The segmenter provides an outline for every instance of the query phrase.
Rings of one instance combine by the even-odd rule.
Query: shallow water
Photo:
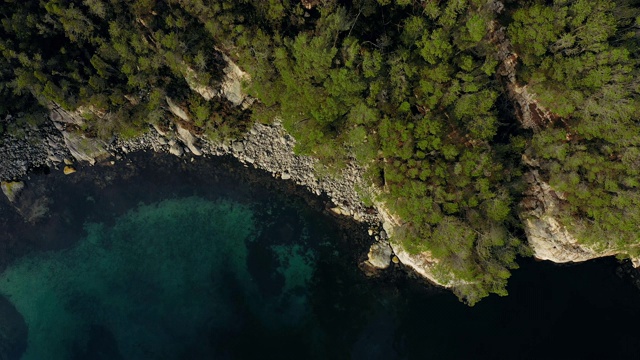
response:
[[[343,226],[323,211],[325,199],[305,196],[302,190],[226,160],[199,159],[192,164],[170,156],[134,154],[132,163],[82,169],[73,178],[55,174],[32,176],[26,196],[46,198],[48,215],[34,224],[22,223],[6,204],[0,204],[2,243],[0,250],[0,321],[0,359],[41,359],[318,358],[394,359],[495,358],[640,358],[639,330],[627,325],[640,321],[640,292],[626,279],[616,275],[617,262],[608,259],[575,266],[561,266],[524,259],[511,280],[508,298],[491,297],[470,308],[458,302],[453,295],[404,276],[403,270],[396,266],[377,279],[367,279],[356,266],[367,244],[361,233]]]

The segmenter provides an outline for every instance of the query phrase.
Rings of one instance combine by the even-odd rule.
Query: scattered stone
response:
[[[232,148],[234,151],[239,153],[244,152],[245,148],[244,144],[242,142],[238,141],[239,142],[233,142],[232,144]]]
[[[67,165],[72,165],[73,163],[73,161],[67,158],[64,159],[64,164]]]

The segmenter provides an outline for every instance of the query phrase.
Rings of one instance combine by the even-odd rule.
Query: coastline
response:
[[[83,146],[77,146],[69,139],[76,125],[73,114],[66,113],[61,116],[49,116],[43,125],[25,131],[23,137],[4,134],[0,148],[0,180],[4,182],[24,181],[28,183],[30,174],[34,172],[60,171],[72,177],[74,172],[96,163],[104,164],[128,161],[128,153],[151,151],[176,155],[184,161],[194,162],[198,158],[221,157],[228,156],[234,158],[245,166],[270,173],[273,178],[303,187],[311,197],[328,197],[324,210],[344,222],[353,222],[362,234],[356,235],[370,238],[370,251],[360,256],[359,267],[369,276],[377,275],[380,270],[387,269],[395,260],[386,230],[389,226],[377,207],[368,207],[361,201],[357,189],[367,188],[362,176],[365,170],[350,163],[338,176],[330,175],[319,177],[315,173],[316,158],[294,154],[295,141],[277,121],[271,125],[256,124],[241,138],[229,143],[215,143],[201,137],[196,137],[177,125],[171,131],[163,131],[156,127],[133,139],[122,139],[115,136],[109,143],[79,135]],[[82,153],[83,149],[99,150]]]

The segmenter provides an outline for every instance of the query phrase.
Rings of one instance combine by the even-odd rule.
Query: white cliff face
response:
[[[560,263],[584,261],[600,257],[616,255],[621,252],[614,249],[594,249],[579,243],[576,237],[559,220],[560,206],[564,200],[563,194],[555,192],[550,185],[541,179],[537,169],[539,165],[538,160],[529,158],[525,155],[522,160],[532,169],[524,177],[530,185],[525,198],[521,203],[521,208],[519,216],[523,223],[528,242],[536,258]],[[491,25],[490,32],[491,40],[497,47],[497,55],[500,62],[498,73],[503,79],[508,96],[514,105],[516,116],[523,128],[531,129],[536,132],[557,121],[559,117],[540,104],[537,100],[537,95],[530,90],[527,85],[522,85],[517,82],[516,75],[516,69],[518,62],[518,56],[506,35],[505,28],[500,26],[499,22],[495,21]],[[640,265],[640,259],[631,259],[636,266]]]
[[[431,252],[424,252],[417,254],[411,254],[405,250],[403,246],[399,242],[395,241],[393,237],[395,230],[402,225],[402,221],[391,214],[389,210],[381,203],[376,203],[375,205],[382,221],[383,227],[389,239],[390,246],[400,262],[434,284],[449,288],[455,285],[453,282],[443,282],[434,274],[434,267],[438,264],[438,260],[432,256]]]
[[[549,260],[557,263],[580,262],[602,257],[617,255],[621,251],[614,249],[594,249],[579,243],[576,237],[558,219],[559,208],[563,201],[563,195],[554,191],[549,184],[542,180],[537,170],[533,170],[526,174],[525,178],[529,184],[529,188],[525,194],[527,196],[521,203],[522,210],[519,215],[523,223],[528,242],[533,252],[534,257],[543,260]],[[639,259],[632,259],[635,266],[640,265]]]

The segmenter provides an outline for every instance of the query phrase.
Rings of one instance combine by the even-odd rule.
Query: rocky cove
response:
[[[271,356],[317,358],[391,359],[414,358],[587,358],[591,356],[611,358],[635,358],[640,350],[636,344],[637,331],[623,324],[637,322],[639,291],[631,285],[626,269],[606,258],[571,267],[521,258],[519,268],[510,280],[508,297],[489,296],[472,308],[460,303],[450,292],[407,277],[401,265],[392,265],[375,278],[366,278],[356,266],[363,258],[371,241],[369,227],[344,216],[334,217],[324,195],[318,196],[290,181],[283,181],[227,156],[211,158],[179,157],[165,153],[137,151],[126,154],[112,166],[108,158],[91,167],[75,163],[76,173],[64,175],[60,168],[48,174],[31,172],[17,201],[25,203],[35,191],[46,187],[49,211],[33,226],[12,214],[5,199],[0,200],[1,228],[6,244],[7,233],[22,245],[31,244],[31,250],[0,273],[0,301],[0,355],[9,350],[8,359],[17,359],[26,337],[31,344],[31,359],[53,348],[60,336],[42,336],[41,327],[57,334],[68,334],[67,312],[77,313],[90,325],[78,339],[86,339],[86,347],[76,346],[74,352],[78,358],[95,358],[94,354],[107,354],[109,358],[130,357],[131,340],[136,334],[126,332],[144,325],[148,331],[140,340],[143,347],[177,345],[165,349],[168,358],[185,342],[160,337],[162,344],[148,342],[170,320],[173,335],[187,333],[192,357],[211,353],[210,329],[198,327],[210,314],[204,310],[186,327],[179,309],[191,309],[192,301],[220,310],[227,302],[211,301],[208,294],[230,294],[235,307],[223,307],[233,318],[207,320],[216,335],[213,350],[225,349],[237,359],[267,353]],[[251,298],[260,299],[268,308],[257,313],[258,319],[247,317],[245,307],[255,310],[256,305],[237,293],[253,282],[229,281],[204,293],[200,287],[182,289],[173,287],[181,271],[200,269],[203,263],[211,263],[216,271],[231,281],[246,271],[236,265],[230,246],[237,243],[243,228],[227,214],[245,214],[225,208],[217,210],[201,199],[215,198],[217,193],[231,200],[246,198],[259,204],[254,216],[264,228],[256,239],[247,243],[247,269],[259,286],[260,296],[250,292]],[[308,209],[315,209],[307,221],[326,219],[348,226],[336,234],[324,227],[308,227],[308,239],[296,219]],[[217,237],[212,259],[194,261],[193,256],[210,253],[203,240],[216,229],[209,224],[233,224],[224,236]],[[151,278],[142,275],[138,269],[147,269],[167,246],[158,241],[158,232],[172,238],[167,256],[157,259],[177,265],[167,274],[163,267],[152,267]],[[297,288],[282,306],[270,307],[281,296],[277,288],[288,281],[293,284],[313,284],[313,291]],[[304,308],[294,307],[301,295],[316,316],[295,323]],[[309,267],[302,266],[289,273],[292,265],[304,259],[316,268],[314,280],[307,280]],[[306,205],[282,212],[283,197],[287,203],[302,196]],[[167,284],[159,298],[153,297],[154,279]],[[60,309],[58,291],[68,297],[66,309],[60,316],[53,317]],[[115,242],[108,248],[99,247],[105,237]],[[37,242],[21,228],[29,228],[41,240]],[[68,277],[74,286],[66,289],[62,280]],[[116,234],[126,234],[127,241],[117,241]],[[204,211],[207,221],[194,222]],[[82,228],[83,222],[104,224]],[[127,261],[114,262],[116,253]],[[266,221],[280,212],[277,222]],[[313,255],[307,253],[308,246],[315,246]],[[276,250],[276,257],[261,255]],[[116,325],[127,316],[124,328]],[[270,240],[280,244],[266,248]],[[196,246],[197,252],[189,251],[189,244]],[[49,304],[30,308],[31,303]],[[137,258],[148,259],[139,264]],[[101,318],[103,311],[111,315]]]
[[[401,264],[433,283],[445,287],[465,285],[454,277],[435,276],[434,269],[439,261],[428,252],[411,254],[392,238],[395,229],[404,225],[403,220],[391,213],[383,203],[374,200],[381,190],[363,181],[364,169],[352,162],[338,172],[318,172],[317,160],[310,156],[297,155],[294,150],[296,141],[277,120],[268,125],[257,123],[242,137],[231,142],[213,142],[189,130],[192,120],[187,112],[167,97],[166,108],[173,117],[161,125],[155,125],[142,135],[129,140],[114,136],[108,142],[87,136],[80,130],[84,124],[83,114],[90,113],[99,116],[106,116],[95,109],[78,109],[74,112],[67,111],[54,103],[49,103],[49,115],[43,125],[24,128],[14,134],[5,134],[0,147],[0,178],[3,182],[3,190],[9,199],[16,198],[23,183],[19,182],[33,169],[52,169],[70,175],[86,166],[101,162],[113,163],[126,160],[128,154],[140,151],[169,153],[189,162],[213,156],[231,156],[244,165],[268,172],[275,178],[302,186],[315,195],[325,194],[331,202],[326,209],[336,216],[343,216],[365,224],[372,243],[365,260],[360,263],[361,269],[372,275],[387,268],[392,262]],[[559,263],[584,261],[605,256],[624,255],[623,251],[614,248],[592,249],[580,243],[558,219],[558,212],[564,200],[561,193],[555,192],[538,172],[539,162],[524,155],[522,160],[528,171],[524,177],[528,186],[518,210],[528,242],[535,258]],[[503,82],[517,120],[523,128],[537,131],[545,124],[553,122],[555,116],[538,103],[534,94],[515,80],[517,58],[503,28],[495,21],[490,32],[492,42],[498,45],[497,55],[501,64],[497,72]],[[243,92],[242,83],[251,78],[226,55],[222,54],[227,65],[224,70],[225,77],[218,89],[200,84],[193,71],[187,68],[185,78],[191,89],[206,99],[216,96],[227,100],[236,107],[247,108],[255,101]],[[21,211],[28,220],[41,215],[39,208],[26,204]],[[362,202],[363,198],[374,199],[368,207]],[[634,265],[638,265],[637,259],[631,259]]]
[[[115,137],[109,142],[87,137],[73,130],[83,121],[81,117],[56,107],[42,126],[24,129],[22,133],[15,135],[5,134],[0,149],[0,178],[3,182],[2,189],[10,201],[16,206],[27,221],[34,221],[44,213],[36,198],[18,201],[21,188],[29,185],[29,173],[33,171],[61,171],[70,176],[96,163],[109,164],[126,161],[130,153],[145,152],[169,153],[187,162],[204,161],[210,157],[231,156],[245,166],[262,170],[271,174],[274,178],[300,185],[313,195],[327,195],[326,211],[336,216],[351,219],[363,224],[371,242],[369,253],[362,256],[361,269],[371,276],[387,268],[392,262],[401,264],[433,283],[446,287],[458,285],[455,280],[443,283],[436,278],[431,270],[438,262],[428,253],[410,254],[399,244],[390,240],[395,228],[402,226],[402,220],[390,214],[382,203],[376,202],[373,207],[368,207],[360,200],[365,190],[375,195],[376,190],[363,183],[363,169],[351,163],[339,174],[317,175],[315,158],[294,154],[295,141],[278,122],[270,125],[256,124],[242,138],[230,143],[215,143],[193,134],[176,122],[168,130],[155,126],[141,136],[127,140]],[[561,201],[533,171],[527,176],[531,184],[522,214],[528,240],[536,258],[560,262],[584,261],[603,256],[616,255],[613,251],[597,251],[584,248],[553,219],[554,202]]]
[[[16,202],[24,179],[28,187],[28,174],[35,169],[49,168],[53,171],[62,171],[71,176],[74,172],[97,163],[113,164],[126,160],[129,153],[150,151],[169,153],[191,162],[214,156],[232,156],[245,165],[269,172],[275,178],[301,185],[317,196],[326,194],[333,205],[327,205],[327,210],[336,216],[344,216],[369,225],[368,232],[372,240],[378,243],[373,248],[382,251],[376,258],[377,251],[372,252],[372,265],[379,268],[387,268],[392,258],[387,236],[375,209],[368,208],[362,203],[356,190],[361,184],[363,170],[353,165],[344,170],[339,177],[329,176],[318,178],[315,174],[315,160],[309,157],[294,155],[295,140],[289,136],[279,123],[271,125],[256,124],[243,138],[228,144],[215,144],[205,139],[196,137],[177,124],[174,129],[165,131],[152,129],[140,137],[128,140],[115,138],[110,142],[99,141],[66,129],[77,124],[82,119],[57,108],[44,126],[27,130],[18,136],[5,136],[0,152],[0,177],[3,182],[3,190],[12,202]]]

